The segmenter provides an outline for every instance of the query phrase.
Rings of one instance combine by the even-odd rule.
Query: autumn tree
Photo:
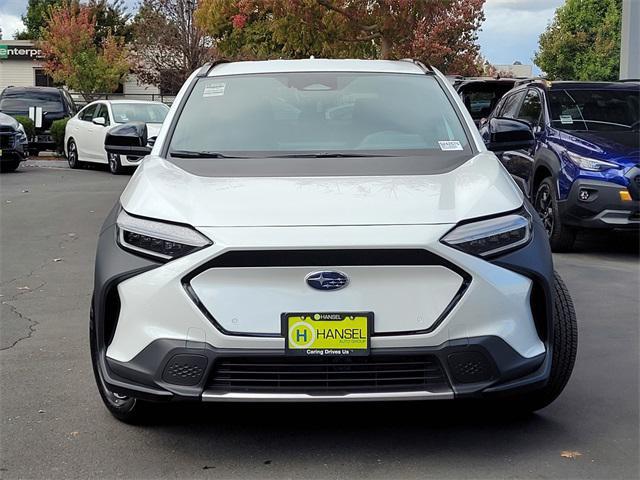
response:
[[[482,69],[477,41],[477,31],[484,18],[482,8],[485,0],[374,0],[364,1],[334,0],[201,0],[197,16],[198,23],[212,38],[221,54],[234,58],[252,56],[256,58],[321,56],[325,57],[398,58],[411,56],[426,61],[453,73],[474,74]]]
[[[95,99],[99,93],[115,91],[122,78],[129,72],[128,52],[122,38],[114,36],[109,31],[99,45],[96,44],[97,33],[95,16],[88,6],[65,0],[62,4],[52,7],[49,11],[46,25],[43,31],[41,46],[45,60],[43,66],[46,73],[52,77],[55,82],[66,84],[69,88],[78,92],[88,101]]]
[[[196,15],[197,22],[212,39],[219,54],[228,58],[243,59],[292,58],[305,58],[311,55],[336,58],[353,57],[371,57],[376,55],[376,46],[371,42],[351,41],[350,34],[344,21],[334,12],[329,11],[315,0],[201,0]]]
[[[135,60],[134,71],[142,82],[158,86],[162,91],[175,93],[185,81],[191,72],[214,57],[210,42],[203,31],[196,25],[194,17],[197,6],[197,0],[143,0],[139,11],[134,20],[134,39],[132,44]]]
[[[619,73],[621,33],[622,0],[567,0],[565,4],[557,9],[553,21],[541,35],[539,39],[539,51],[535,54],[534,61],[546,74],[551,79],[582,80],[617,80]]]

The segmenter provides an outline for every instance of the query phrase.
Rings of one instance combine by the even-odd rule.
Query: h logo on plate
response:
[[[300,330],[296,330],[296,343],[305,342],[305,344],[308,340],[307,335],[308,331],[306,330],[302,330],[298,329]]]

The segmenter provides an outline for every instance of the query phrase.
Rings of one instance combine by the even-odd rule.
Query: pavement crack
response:
[[[26,322],[28,330],[27,334],[21,337],[16,339],[13,343],[7,346],[0,349],[0,351],[3,351],[11,349],[17,345],[21,341],[31,338],[36,331],[36,326],[40,323],[22,314],[15,306],[11,304],[7,301],[2,302],[9,307],[13,313],[21,319]]]

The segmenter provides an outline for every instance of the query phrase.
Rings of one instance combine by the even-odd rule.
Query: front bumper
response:
[[[545,353],[525,359],[499,337],[477,337],[468,339],[446,342],[435,347],[383,349],[374,349],[366,360],[371,368],[364,371],[362,359],[333,357],[320,365],[317,361],[303,361],[284,356],[284,350],[238,349],[217,349],[208,344],[188,343],[176,340],[156,340],[129,362],[119,362],[107,357],[104,375],[107,384],[117,393],[156,400],[249,401],[344,401],[448,399],[475,396],[501,390],[512,380],[526,378],[526,385],[544,384],[547,365]],[[426,362],[431,368],[424,368],[422,373],[404,373],[408,366],[415,366]],[[305,366],[324,368],[312,375],[296,375]],[[260,365],[269,366],[278,365],[281,370],[288,364],[289,369],[275,373],[271,370],[259,369]],[[229,373],[228,364],[234,361],[245,368]],[[394,363],[402,367],[395,370],[388,369]],[[385,370],[379,370],[377,365],[383,365]]]
[[[551,316],[552,263],[545,235],[536,216],[532,241],[521,249],[490,262],[464,254],[441,244],[438,240],[451,226],[381,227],[335,227],[320,241],[306,229],[287,229],[286,238],[278,237],[276,228],[261,232],[261,248],[278,252],[302,244],[316,249],[340,247],[344,252],[371,243],[371,238],[383,238],[396,249],[425,248],[444,261],[459,266],[471,279],[462,296],[431,328],[416,332],[389,333],[372,336],[370,362],[387,358],[394,364],[415,357],[429,359],[441,372],[441,380],[399,385],[397,389],[383,382],[366,383],[367,388],[315,389],[300,384],[297,389],[283,389],[271,383],[271,389],[254,389],[255,385],[232,383],[225,387],[216,382],[218,365],[230,358],[252,358],[257,361],[287,364],[291,357],[284,357],[284,339],[278,335],[243,334],[222,331],[189,294],[182,283],[190,274],[229,251],[254,251],[252,232],[223,229],[206,233],[215,240],[213,253],[206,249],[166,264],[136,256],[119,248],[115,241],[115,208],[101,233],[98,250],[94,296],[95,328],[100,354],[99,368],[106,382],[113,391],[127,395],[157,400],[245,401],[300,401],[433,399],[488,395],[520,388],[536,388],[545,385],[550,367],[549,337]],[[362,381],[378,378],[374,366]],[[273,382],[273,375],[253,380]],[[336,369],[328,360],[327,376]],[[264,245],[264,238],[270,238],[273,244]],[[342,365],[349,371],[354,365]]]
[[[19,143],[17,134],[8,134],[0,131],[0,161],[23,161],[25,157],[25,147],[26,145]]]
[[[640,200],[635,194],[634,189],[626,189],[619,185],[603,181],[578,179],[573,185],[566,200],[559,202],[560,214],[565,224],[581,228],[594,228],[609,229],[613,228],[628,229],[638,229],[640,225]],[[622,200],[621,193],[629,196],[630,200]],[[636,173],[631,181],[635,181]]]

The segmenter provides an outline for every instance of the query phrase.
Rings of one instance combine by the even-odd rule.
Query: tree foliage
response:
[[[21,17],[22,21],[26,28],[26,30],[21,31],[16,34],[16,38],[21,40],[38,39],[41,37],[41,30],[46,25],[47,15],[50,8],[61,4],[63,0],[28,0],[26,13]]]
[[[622,0],[566,0],[565,4],[557,9],[553,21],[541,35],[539,41],[539,49],[534,58],[535,62],[546,74],[551,79],[584,80],[616,80],[619,74],[621,30]]]
[[[108,31],[117,36],[123,37],[127,42],[131,40],[132,33],[129,21],[131,16],[127,12],[124,0],[89,0],[85,2],[95,16],[97,33],[96,40],[99,45],[106,37]],[[46,24],[49,11],[52,7],[60,6],[64,0],[28,0],[26,13],[21,17],[26,29],[17,33],[16,39],[31,39],[36,40],[41,38],[43,28]]]
[[[114,36],[121,38],[127,43],[131,42],[133,35],[133,31],[131,23],[131,15],[127,10],[124,0],[88,0],[87,6],[94,16],[96,27],[95,43],[100,46],[110,33]]]
[[[88,101],[95,99],[97,93],[115,91],[122,78],[128,73],[130,68],[127,49],[122,38],[114,36],[110,31],[106,32],[103,40],[97,45],[98,33],[96,26],[96,20],[93,10],[88,6],[65,0],[62,4],[52,7],[48,14],[46,26],[43,30],[41,47],[45,58],[43,66],[46,73],[52,77],[55,82],[66,84],[69,88],[78,92]]]
[[[198,23],[212,38],[220,54],[232,58],[302,58],[312,55],[326,57],[397,58],[414,57],[435,65],[450,73],[475,74],[483,67],[479,61],[479,48],[476,43],[478,30],[484,18],[482,8],[485,0],[377,0],[361,1],[339,0],[201,0],[196,16]]]
[[[164,92],[176,93],[192,71],[213,58],[213,53],[210,42],[203,32],[195,23],[194,15],[197,7],[197,0],[143,0],[133,25],[134,33],[133,48],[135,59],[134,71],[142,82],[158,86]]]

